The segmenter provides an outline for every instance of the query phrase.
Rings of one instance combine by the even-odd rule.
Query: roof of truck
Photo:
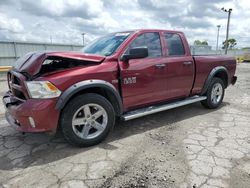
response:
[[[184,33],[182,31],[174,30],[160,29],[133,29],[135,30],[120,31],[114,33],[125,33],[128,32],[126,33],[137,32],[169,32],[180,33]]]

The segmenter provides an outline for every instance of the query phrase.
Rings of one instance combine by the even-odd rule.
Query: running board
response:
[[[162,105],[156,106],[152,106],[136,110],[125,113],[122,117],[123,120],[126,121],[137,118],[148,115],[163,111],[175,108],[186,105],[200,101],[205,100],[206,100],[207,97],[205,96],[192,96],[194,97],[187,98],[183,100],[177,101],[170,103]]]

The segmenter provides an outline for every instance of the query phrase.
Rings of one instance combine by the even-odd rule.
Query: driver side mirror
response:
[[[129,50],[129,54],[124,54],[121,58],[121,60],[126,62],[131,59],[136,59],[148,57],[148,48],[146,47],[135,47],[137,48],[132,48]]]

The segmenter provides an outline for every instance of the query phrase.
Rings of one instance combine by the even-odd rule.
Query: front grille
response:
[[[12,94],[13,95],[17,98],[21,100],[26,100],[27,98],[25,96],[24,90],[23,83],[19,77],[18,78],[18,74],[21,74],[19,73],[15,73],[11,71],[12,72],[8,72],[7,79],[8,77],[8,85],[10,90]]]
[[[20,99],[25,100],[26,100],[25,96],[24,96],[23,92],[20,91],[16,89],[11,90],[13,91],[13,95]]]
[[[13,84],[21,85],[20,84],[20,79],[15,76],[13,76]]]

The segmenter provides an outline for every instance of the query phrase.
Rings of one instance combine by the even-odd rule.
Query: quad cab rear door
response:
[[[169,100],[188,97],[190,94],[193,85],[195,74],[195,66],[193,58],[190,53],[188,44],[186,40],[184,35],[182,33],[168,32],[164,32],[162,37],[163,37],[164,44],[166,48],[166,57],[164,58],[166,62],[167,88],[167,90],[166,99]]]

